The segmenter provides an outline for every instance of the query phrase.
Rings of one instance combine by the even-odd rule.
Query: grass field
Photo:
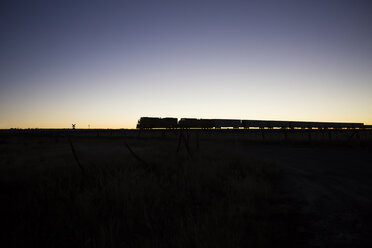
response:
[[[85,137],[72,137],[69,142],[68,137],[39,137],[10,136],[1,139],[1,182],[3,223],[7,231],[2,233],[4,240],[9,246],[30,247],[169,247],[270,247],[278,243],[288,245],[304,242],[303,237],[296,238],[295,211],[288,204],[276,185],[280,178],[280,171],[272,164],[249,158],[238,153],[233,142],[221,144],[214,142],[204,143],[204,149],[194,150],[191,157],[183,146],[177,154],[177,141],[164,139],[138,139]]]
[[[254,130],[247,132],[231,130],[196,132],[186,133],[181,140],[175,131],[146,131],[139,136],[135,131],[128,132],[107,130],[63,131],[54,130],[20,133],[0,133],[0,182],[2,223],[1,243],[8,247],[278,247],[369,247],[372,243],[370,236],[372,228],[372,160],[369,133],[351,136],[350,132],[334,132],[323,141],[315,140],[316,133],[309,138],[308,133],[296,130],[287,136],[288,140],[277,140],[283,133],[279,130]],[[294,140],[295,134],[302,139]]]

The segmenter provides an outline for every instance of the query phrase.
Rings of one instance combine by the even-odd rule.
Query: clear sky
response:
[[[227,0],[199,1],[140,1],[65,1],[12,0],[0,2],[0,128],[70,128],[73,122],[80,128],[133,128],[140,116],[254,119],[363,122],[372,125],[372,1],[345,0],[241,1]]]

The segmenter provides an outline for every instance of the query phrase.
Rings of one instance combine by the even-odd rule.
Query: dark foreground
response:
[[[270,247],[281,245],[307,247],[364,247],[372,245],[369,231],[372,230],[372,189],[371,146],[362,138],[348,133],[346,142],[315,142],[305,133],[306,142],[280,142],[268,140],[269,131],[264,142],[246,139],[235,134],[218,136],[198,134],[181,137],[176,133],[170,134],[151,131],[139,135],[133,131],[123,135],[98,135],[94,132],[88,135],[65,133],[61,136],[56,133],[7,133],[0,136],[0,181],[2,224],[1,243],[8,246],[39,247]],[[263,137],[257,130],[257,137]]]

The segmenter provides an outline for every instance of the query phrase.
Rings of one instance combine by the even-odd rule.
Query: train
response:
[[[284,121],[262,120],[248,120],[226,119],[208,119],[186,118],[181,118],[181,119],[170,117],[163,118],[157,117],[142,117],[138,120],[137,129],[219,129],[223,128],[244,129],[256,128],[261,129],[272,129],[276,128],[283,129],[361,129],[372,128],[372,125],[364,125],[364,123],[319,122],[297,121]]]

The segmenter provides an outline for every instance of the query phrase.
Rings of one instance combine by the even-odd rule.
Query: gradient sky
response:
[[[80,128],[133,128],[140,116],[292,120],[315,121],[339,121],[372,123],[372,2],[351,0],[271,1],[217,1],[139,1],[46,1],[13,0],[0,2],[0,128],[70,128],[73,122]]]

